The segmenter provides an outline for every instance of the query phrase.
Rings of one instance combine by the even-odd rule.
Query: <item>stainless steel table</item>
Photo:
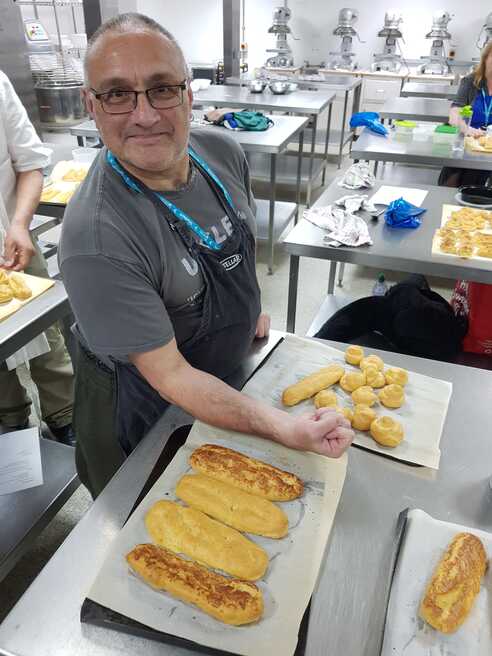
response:
[[[400,95],[403,97],[414,97],[437,98],[442,98],[452,100],[456,97],[458,89],[458,85],[454,85],[434,83],[407,82],[403,86]]]
[[[399,120],[411,120],[429,122],[448,122],[450,105],[449,100],[438,98],[402,97],[396,97],[386,101],[379,113],[382,119]]]
[[[331,88],[325,92],[299,91],[283,94],[273,94],[267,89],[259,94],[251,93],[247,87],[212,85],[207,89],[199,91],[194,95],[193,106],[200,107],[208,104],[218,107],[239,107],[243,109],[251,109],[284,112],[310,117],[312,124],[312,130],[310,159],[306,195],[306,205],[309,207],[314,176],[314,162],[316,155],[315,150],[319,116],[328,109],[328,123],[324,149],[323,172],[326,166],[330,130],[332,106],[335,96]]]
[[[467,260],[431,254],[433,232],[441,225],[442,203],[457,203],[454,199],[455,189],[443,187],[421,185],[412,183],[411,187],[429,190],[421,206],[428,210],[423,216],[421,226],[414,230],[397,230],[387,227],[382,216],[377,220],[372,220],[367,213],[360,213],[367,221],[373,245],[355,248],[343,247],[333,248],[326,246],[323,241],[324,231],[306,220],[302,218],[283,241],[285,249],[290,255],[290,265],[287,322],[287,330],[294,333],[298,287],[299,257],[312,257],[331,261],[328,288],[328,294],[333,294],[337,262],[364,265],[382,270],[387,269],[411,273],[414,272],[446,278],[463,279],[492,284],[492,261]],[[347,192],[338,186],[336,179],[313,206],[327,206]],[[370,196],[385,183],[381,181],[376,183],[375,188],[369,191]],[[360,192],[367,193],[367,189]]]
[[[350,155],[351,159],[387,162],[396,162],[405,164],[435,166],[440,168],[446,166],[479,170],[492,170],[492,155],[472,154],[465,151],[460,153],[455,152],[451,144],[436,144],[432,140],[422,141],[416,141],[391,133],[387,136],[377,135],[365,128],[357,140],[353,143]]]
[[[270,158],[270,198],[268,204],[261,199],[257,200],[257,213],[258,235],[259,240],[268,240],[269,250],[268,272],[273,273],[275,240],[280,236],[287,225],[297,213],[300,201],[300,188],[304,132],[309,118],[302,116],[286,116],[276,115],[271,117],[274,122],[274,126],[263,132],[241,131],[228,130],[227,133],[242,147],[245,152],[267,154]],[[296,203],[292,203],[276,201],[277,156],[285,151],[288,145],[296,138],[299,140],[296,188]],[[90,121],[74,129],[73,134],[81,134],[94,137],[99,134],[94,121]],[[203,129],[225,131],[226,129],[218,126],[210,125]],[[231,89],[235,87],[226,87]]]
[[[453,393],[441,441],[442,455],[439,472],[409,466],[355,447],[350,449],[347,477],[311,606],[305,656],[379,656],[385,613],[384,587],[389,575],[388,567],[394,550],[394,533],[399,512],[406,507],[419,507],[438,518],[488,530],[492,530],[492,497],[488,483],[492,471],[489,434],[482,428],[490,423],[490,400],[492,393],[492,374],[485,371],[384,352],[378,352],[388,364],[453,382]],[[165,415],[122,467],[0,626],[0,654],[10,652],[18,656],[133,656],[144,653],[148,656],[191,656],[196,651],[132,637],[102,628],[79,624],[80,606],[156,461],[168,437],[178,426],[190,422],[189,417],[174,408]],[[267,344],[260,358],[269,351]]]
[[[323,90],[327,89],[337,92],[342,92],[344,96],[344,101],[340,134],[338,145],[339,150],[338,155],[338,168],[340,168],[343,157],[343,149],[346,143],[350,141],[355,130],[351,128],[346,135],[346,127],[349,96],[353,91],[352,110],[352,114],[356,113],[360,111],[360,106],[362,86],[362,78],[351,75],[338,75],[329,73],[325,73],[325,80],[305,80],[302,75],[299,78],[299,84],[301,89],[307,88],[310,89]],[[330,143],[336,143],[334,131],[330,127]],[[325,176],[325,170],[323,174],[322,184],[324,184]]]
[[[38,335],[55,322],[69,314],[71,310],[67,295],[63,283],[56,279],[54,286],[25,305],[11,316],[0,322],[0,362],[2,362],[32,339]]]

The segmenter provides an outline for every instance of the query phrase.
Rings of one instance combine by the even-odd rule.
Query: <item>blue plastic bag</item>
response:
[[[350,120],[350,127],[354,128],[359,127],[368,127],[371,131],[384,136],[388,134],[388,130],[380,121],[379,113],[374,112],[360,112],[353,114]]]
[[[385,220],[387,225],[394,228],[418,228],[421,224],[421,220],[419,217],[427,210],[423,208],[417,207],[401,198],[400,198],[390,203],[385,213]]]

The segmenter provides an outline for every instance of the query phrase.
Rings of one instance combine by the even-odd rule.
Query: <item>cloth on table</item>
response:
[[[338,186],[354,190],[362,188],[372,188],[375,183],[375,176],[370,170],[369,164],[366,162],[358,162],[358,163],[351,165],[344,174],[342,178],[338,183]]]

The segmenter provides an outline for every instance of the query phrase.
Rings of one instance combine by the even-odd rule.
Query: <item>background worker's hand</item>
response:
[[[14,222],[8,228],[5,240],[5,246],[3,255],[4,259],[3,267],[15,271],[21,271],[27,267],[35,253],[35,249],[29,231],[26,227],[19,225]]]
[[[469,126],[467,126],[464,131],[464,135],[467,136],[473,136],[471,137],[477,138],[485,135],[485,131],[481,129],[474,128]]]
[[[265,313],[261,313],[258,318],[257,322],[255,338],[263,338],[269,336],[270,329],[271,319],[269,315]]]
[[[288,415],[288,421],[285,428],[279,436],[279,441],[291,448],[308,451],[334,458],[338,458],[345,452],[352,442],[355,434],[351,428],[350,423],[343,415],[332,408],[320,408],[314,414],[295,417]]]

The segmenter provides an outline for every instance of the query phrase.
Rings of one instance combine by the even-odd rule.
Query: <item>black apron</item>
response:
[[[203,276],[204,290],[201,297],[202,305],[202,318],[199,328],[190,339],[180,342],[180,326],[185,325],[191,312],[189,305],[170,314],[179,350],[185,359],[194,367],[222,378],[232,373],[246,356],[255,336],[257,320],[261,310],[260,293],[256,275],[255,240],[245,220],[241,219],[227,201],[223,192],[203,168],[198,165],[199,170],[209,183],[232,223],[233,231],[218,251],[211,250],[194,239],[189,229],[162,204],[152,191],[140,185],[143,193],[152,201],[184,243],[192,258],[196,261]],[[127,455],[133,450],[160,417],[169,405],[147,382],[134,365],[115,361],[116,398],[115,407],[115,424],[120,445]]]

